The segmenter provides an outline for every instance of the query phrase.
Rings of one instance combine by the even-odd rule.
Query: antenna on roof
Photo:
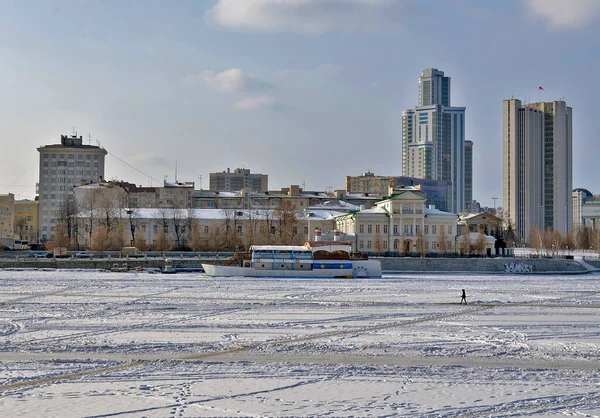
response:
[[[175,183],[177,183],[177,161],[176,159],[175,172]]]
[[[91,134],[88,134],[88,145],[91,145],[92,138]]]
[[[75,137],[77,136],[77,131],[76,126],[72,126],[72,136]]]

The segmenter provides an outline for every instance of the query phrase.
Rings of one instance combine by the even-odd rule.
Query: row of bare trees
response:
[[[530,238],[530,246],[539,254],[545,254],[556,255],[562,252],[575,249],[595,251],[600,255],[600,231],[582,227],[577,229],[573,233],[569,232],[563,236],[561,233],[550,228],[543,230],[540,228],[534,228],[531,233]]]
[[[59,210],[58,222],[52,240],[46,243],[47,248],[64,247],[71,249],[79,249],[83,247],[81,240],[83,236],[89,249],[95,251],[120,250],[122,247],[132,245],[143,251],[167,251],[172,249],[202,251],[229,251],[255,244],[289,245],[302,242],[304,236],[298,233],[298,222],[292,202],[284,201],[273,211],[237,211],[233,209],[223,209],[220,222],[202,226],[199,221],[193,218],[191,209],[168,208],[154,209],[154,218],[151,222],[140,217],[137,209],[125,207],[125,201],[103,189],[96,189],[87,193],[79,209],[73,199],[64,203]],[[152,224],[157,227],[152,242],[146,242],[146,228]]]

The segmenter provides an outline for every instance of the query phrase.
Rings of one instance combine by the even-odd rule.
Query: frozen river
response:
[[[397,275],[375,280],[212,279],[200,274],[115,273],[72,271],[0,271],[0,416],[194,417],[207,416],[441,416],[453,417],[576,416],[600,417],[600,275],[552,276],[468,275]],[[459,305],[461,289],[466,289],[469,305]]]

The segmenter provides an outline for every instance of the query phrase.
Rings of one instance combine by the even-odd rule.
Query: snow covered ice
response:
[[[0,416],[192,417],[209,416],[420,416],[429,417],[600,416],[600,275],[551,276],[527,275],[395,275],[376,280],[252,279],[212,279],[200,274],[111,273],[95,271],[4,271],[0,271]],[[468,305],[459,305],[462,288],[466,289]]]

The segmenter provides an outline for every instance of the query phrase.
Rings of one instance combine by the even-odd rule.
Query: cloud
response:
[[[209,22],[222,27],[239,30],[248,30],[272,32],[283,32],[288,31],[309,34],[319,34],[332,31],[358,32],[377,32],[391,28],[408,17],[420,12],[421,8],[412,0],[254,0],[219,0],[217,4],[206,13]]]
[[[273,108],[278,105],[277,101],[272,96],[265,95],[261,96],[252,97],[240,100],[233,104],[233,110],[246,111],[252,111],[261,109],[266,108]]]
[[[600,1],[596,0],[527,0],[527,6],[532,17],[544,19],[552,27],[558,29],[566,29],[582,27],[594,20],[600,17]]]
[[[189,87],[193,87],[199,84],[203,84],[207,88],[220,92],[227,93],[261,91],[268,90],[275,87],[269,83],[260,80],[252,74],[245,73],[239,68],[230,68],[221,72],[217,72],[213,70],[205,70],[197,74],[190,74],[184,77],[184,84]]]

